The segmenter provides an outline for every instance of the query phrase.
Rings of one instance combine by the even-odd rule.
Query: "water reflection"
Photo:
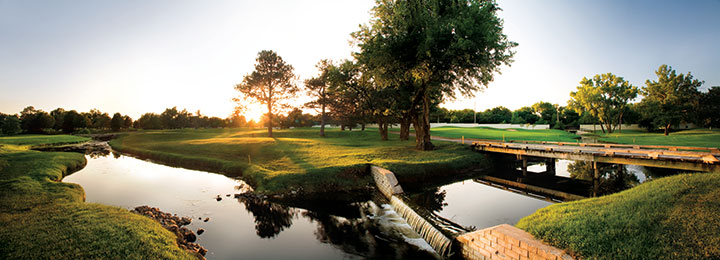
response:
[[[641,182],[635,174],[628,173],[628,170],[625,165],[613,164],[599,164],[598,162],[599,174],[600,174],[597,195],[605,195],[614,193],[631,188],[637,185]],[[594,170],[592,162],[584,161],[577,161],[572,163],[568,164],[567,170],[570,174],[570,178],[593,181]]]
[[[410,197],[413,202],[418,206],[422,207],[430,211],[442,211],[443,208],[448,205],[445,200],[447,194],[446,190],[441,189],[441,187],[435,187],[420,193],[411,194]]]
[[[238,201],[244,204],[246,210],[252,214],[254,218],[256,234],[261,238],[273,238],[276,236],[286,228],[289,228],[292,224],[292,220],[297,216],[297,210],[292,208],[288,207],[252,196],[242,196],[237,199]]]
[[[307,202],[303,208],[269,201],[254,197],[239,197],[235,199],[231,196],[247,185],[242,181],[211,173],[164,166],[122,155],[116,152],[88,154],[88,165],[83,169],[67,177],[62,181],[80,184],[85,191],[87,202],[101,203],[130,209],[140,205],[150,205],[181,216],[188,216],[195,219],[188,227],[194,230],[202,228],[206,231],[198,237],[198,243],[208,249],[207,259],[232,259],[236,258],[259,259],[368,259],[430,259],[432,255],[391,232],[379,222],[380,217],[370,207],[371,201],[352,203],[334,204],[323,202]],[[205,222],[199,219],[210,219]]]

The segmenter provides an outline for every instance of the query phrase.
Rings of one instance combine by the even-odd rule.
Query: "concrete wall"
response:
[[[516,260],[531,259],[556,260],[568,260],[573,259],[570,255],[559,249],[545,244],[528,233],[513,226],[504,224],[461,235],[456,238],[461,245],[462,254],[465,259],[512,259]]]
[[[375,166],[371,166],[370,170],[375,182],[378,189],[386,198],[391,199],[395,194],[399,194],[403,193],[403,191],[395,176],[391,171]]]

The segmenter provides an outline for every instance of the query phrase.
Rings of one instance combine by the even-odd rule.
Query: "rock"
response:
[[[205,256],[207,252],[207,249],[206,249],[202,247],[200,247],[198,251],[198,253],[199,253],[203,256]]]
[[[230,197],[232,195],[230,194],[226,194],[226,197]]]
[[[190,230],[185,228],[182,228],[183,235],[184,239],[188,242],[195,242],[197,238],[195,234]]]
[[[206,231],[204,229],[200,228],[197,230],[197,234],[200,235],[204,233]]]
[[[208,222],[210,219],[211,218],[207,217],[204,219],[204,222]]]
[[[221,195],[217,195],[216,199],[217,201],[221,201],[223,199],[219,196]]]

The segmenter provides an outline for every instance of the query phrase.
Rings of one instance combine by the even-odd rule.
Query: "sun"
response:
[[[261,104],[251,103],[252,104],[247,104],[246,109],[243,113],[243,115],[246,119],[248,121],[252,120],[252,121],[256,122],[260,122],[262,116],[266,113],[265,109],[264,111]]]

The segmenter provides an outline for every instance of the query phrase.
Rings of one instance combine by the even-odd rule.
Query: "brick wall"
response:
[[[534,259],[569,260],[574,258],[559,249],[545,244],[528,233],[513,226],[504,224],[461,235],[456,238],[461,246],[462,255],[467,259]]]

